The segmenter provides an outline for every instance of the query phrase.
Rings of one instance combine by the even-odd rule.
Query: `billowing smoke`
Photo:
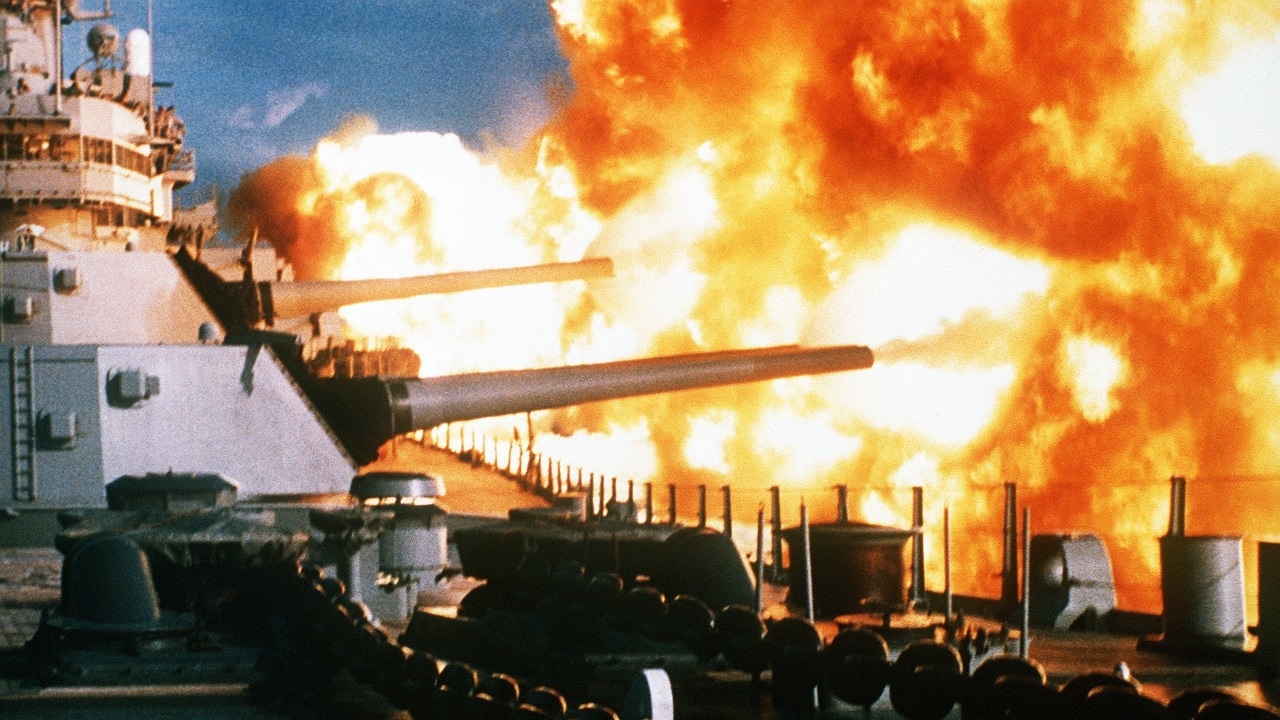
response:
[[[429,234],[430,202],[425,193],[410,179],[396,173],[375,173],[348,186],[334,187],[315,157],[284,156],[244,176],[230,198],[227,211],[233,227],[245,238],[256,231],[262,240],[269,242],[292,264],[297,278],[302,280],[332,278],[344,262],[350,247],[354,212],[376,218],[390,218],[397,232],[408,227],[414,234],[414,244],[422,258],[430,257],[434,249]],[[356,143],[377,131],[376,125],[368,117],[357,116],[348,119],[328,140],[339,145]]]
[[[691,317],[712,343],[741,343],[741,327],[762,315],[773,288],[790,287],[806,302],[830,301],[864,261],[879,256],[895,235],[921,223],[947,228],[1050,269],[1049,280],[1012,316],[993,318],[988,306],[946,318],[929,333],[869,335],[881,325],[857,318],[872,313],[909,322],[912,301],[941,292],[934,280],[965,280],[908,271],[880,298],[853,294],[878,307],[828,306],[812,337],[882,344],[880,374],[902,378],[890,403],[912,404],[922,378],[894,371],[913,363],[938,371],[1012,363],[1015,369],[982,431],[946,449],[918,439],[912,423],[878,422],[873,412],[847,425],[864,440],[855,456],[825,477],[876,488],[924,454],[934,486],[964,510],[993,508],[1001,481],[1018,481],[1041,529],[1108,532],[1123,565],[1141,554],[1149,567],[1165,509],[1163,484],[1172,472],[1208,477],[1275,472],[1280,315],[1276,167],[1259,158],[1212,166],[1198,156],[1177,105],[1179,89],[1243,38],[1269,37],[1280,24],[1280,11],[1251,4],[1065,0],[742,3],[665,0],[554,2],[576,90],[571,106],[547,132],[561,148],[589,206],[608,218],[654,188],[707,141],[719,222],[694,248],[695,269],[708,277]],[[1228,503],[1204,502],[1201,530],[1263,529]],[[1122,600],[1150,589],[1154,572],[1122,578]],[[961,394],[940,392],[929,400],[944,417]],[[683,415],[650,420],[651,425],[681,424]],[[955,273],[986,273],[990,266],[972,265]],[[666,456],[679,466],[679,445]]]

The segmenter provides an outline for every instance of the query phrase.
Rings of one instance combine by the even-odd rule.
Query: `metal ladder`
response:
[[[35,455],[36,435],[34,401],[34,354],[32,346],[27,346],[21,350],[17,347],[9,347],[10,385],[13,479],[13,500],[20,502],[33,502],[36,498],[36,470]]]

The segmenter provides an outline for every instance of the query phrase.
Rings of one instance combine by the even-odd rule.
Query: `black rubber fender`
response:
[[[678,595],[668,603],[667,611],[668,619],[674,628],[681,634],[689,632],[700,634],[712,632],[716,618],[707,604],[697,597],[686,595]]]
[[[615,573],[603,571],[594,575],[588,580],[583,594],[586,611],[590,617],[599,617],[618,610],[623,597],[624,582],[622,578]]]
[[[1005,720],[1075,720],[1073,716],[1068,716],[1058,688],[1032,678],[1018,675],[1006,675],[999,678],[990,689],[993,704],[1000,709],[999,717]]]
[[[1140,685],[1135,680],[1123,678],[1113,673],[1101,672],[1091,672],[1074,677],[1062,686],[1061,693],[1065,710],[1073,716],[1079,715],[1083,710],[1084,704],[1090,693],[1100,687],[1115,687],[1136,693],[1140,691]]]
[[[552,718],[558,718],[565,714],[568,708],[567,701],[561,693],[553,688],[543,686],[539,686],[522,693],[520,705],[536,708]]]
[[[1195,720],[1277,720],[1280,716],[1267,709],[1247,704],[1243,702],[1229,699],[1214,699],[1203,704],[1195,716]]]
[[[618,720],[618,715],[611,709],[607,707],[593,703],[583,703],[566,713],[565,718],[568,720]]]
[[[702,661],[709,661],[721,652],[721,645],[714,628],[715,620],[714,612],[700,599],[689,595],[680,595],[667,602],[666,626],[660,635],[681,642],[687,647]]]
[[[1091,691],[1085,701],[1079,716],[1085,720],[1162,720],[1166,709],[1164,704],[1149,696],[1118,686],[1102,686]]]
[[[886,641],[876,632],[863,628],[841,630],[820,653],[823,680],[831,693],[839,699],[852,705],[868,708],[882,696],[890,680],[892,666],[888,659],[889,651]]]
[[[620,608],[616,618],[616,624],[623,629],[640,632],[654,632],[666,617],[667,605],[663,592],[651,586],[637,586],[623,593],[620,602]]]
[[[501,673],[492,673],[479,681],[474,690],[474,694],[485,694],[498,702],[511,707],[517,705],[520,699],[520,687],[516,680],[508,675]]]
[[[975,668],[966,685],[964,696],[961,700],[961,711],[963,720],[1004,720],[1007,709],[992,692],[995,685],[1001,678],[1014,677],[1022,678],[1030,682],[1042,685],[1046,683],[1046,675],[1042,666],[1035,660],[1014,655],[997,655],[985,659]]]
[[[765,625],[758,615],[751,609],[742,605],[728,605],[721,609],[715,619],[715,630],[722,640],[739,637],[759,639],[763,638],[765,634]]]
[[[962,662],[958,652],[951,646],[930,640],[921,640],[909,644],[899,655],[893,665],[889,686],[890,700],[894,709],[908,720],[942,720],[961,698],[965,687]]]
[[[736,669],[756,676],[768,668],[770,660],[768,649],[764,640],[765,626],[761,619],[753,610],[741,605],[730,605],[723,608],[717,615],[715,621],[715,629],[725,660]]]
[[[437,688],[443,690],[451,690],[469,694],[475,688],[479,681],[477,671],[465,663],[452,661],[447,663],[439,671],[436,682]]]
[[[772,678],[771,689],[775,704],[803,708],[812,708],[814,692],[821,678],[819,654],[822,644],[821,637],[812,623],[805,619],[797,617],[787,617],[775,621],[768,626],[764,640],[772,668]]]
[[[466,698],[464,705],[465,720],[510,720],[512,715],[513,707],[483,692],[478,692]]]
[[[511,711],[511,720],[555,720],[553,717],[543,710],[532,705],[522,703]]]
[[[1203,705],[1214,700],[1224,700],[1244,704],[1243,700],[1236,695],[1222,688],[1216,687],[1199,687],[1183,691],[1172,697],[1166,707],[1165,720],[1193,720]]]
[[[776,663],[792,657],[812,654],[815,658],[822,647],[821,637],[812,622],[798,617],[786,617],[774,621],[768,625],[764,638],[769,649],[771,662]]]
[[[432,694],[427,716],[439,720],[469,720],[470,707],[472,698],[470,694],[459,690],[441,688]]]
[[[404,666],[406,681],[412,683],[414,688],[425,689],[435,688],[439,672],[439,668],[435,659],[427,653],[410,652],[405,659]]]

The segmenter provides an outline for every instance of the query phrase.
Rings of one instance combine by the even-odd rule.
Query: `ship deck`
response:
[[[1116,635],[1044,630],[1033,634],[1030,656],[1044,666],[1050,682],[1059,685],[1079,675],[1095,671],[1110,671],[1119,661],[1127,664],[1147,695],[1165,702],[1186,689],[1208,686],[1224,688],[1255,706],[1272,707],[1280,706],[1280,688],[1273,682],[1261,682],[1252,668],[1238,664],[1222,664],[1137,650],[1137,638]],[[0,708],[5,716],[27,720],[95,718],[135,718],[139,704],[145,705],[148,717],[255,718],[280,717],[281,709],[254,704],[245,685],[178,685],[119,688],[57,688],[0,696]],[[768,672],[757,687],[745,673],[720,669],[686,673],[673,668],[676,717],[682,720],[732,720],[784,718],[806,715],[839,720],[859,718],[902,718],[891,706],[887,690],[869,712],[836,701],[814,713],[798,713],[793,709],[776,709],[768,691]],[[351,705],[335,711],[334,716],[356,716]],[[957,705],[946,720],[958,720],[961,711]]]
[[[1251,704],[1274,708],[1280,705],[1280,682],[1262,679],[1246,653],[1234,658],[1177,656],[1140,648],[1137,635],[1032,629],[1029,656],[1044,667],[1050,683],[1060,685],[1078,675],[1099,671],[1110,672],[1123,661],[1148,695],[1165,702],[1183,690],[1207,686],[1225,688]],[[0,713],[7,717],[36,719],[101,718],[135,718],[140,703],[145,705],[148,717],[256,718],[281,717],[282,709],[254,705],[244,685],[166,685],[120,688],[55,688],[0,695]],[[370,469],[412,469],[441,474],[447,481],[446,507],[463,523],[485,521],[505,515],[505,508],[545,503],[509,480],[460,460],[448,453],[405,442],[394,456],[380,461]],[[673,666],[668,670],[676,681],[675,694],[676,717],[685,720],[728,720],[794,717],[796,710],[774,708],[768,692],[769,673],[758,686],[746,674],[722,668]],[[58,603],[60,556],[50,548],[0,549],[0,649],[19,647],[34,631],[43,609]],[[887,690],[868,713],[837,701],[820,710],[800,715],[830,718],[901,718],[891,707]],[[349,707],[335,712],[334,717],[363,715]],[[831,635],[839,628],[831,623],[819,623],[824,634]],[[958,705],[947,718],[960,718]],[[898,647],[907,641],[890,639]],[[922,624],[942,619],[926,618]]]

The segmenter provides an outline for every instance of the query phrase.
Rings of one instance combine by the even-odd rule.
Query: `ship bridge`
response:
[[[145,120],[124,106],[103,98],[71,97],[64,100],[62,114],[0,115],[0,203],[64,206],[83,206],[90,211],[83,220],[93,225],[135,227],[149,222],[168,222],[172,217],[171,191],[188,183],[195,173],[189,153],[180,158],[161,151],[153,152]],[[53,99],[42,96],[25,96],[33,101]],[[45,103],[33,102],[33,110],[42,110]]]
[[[76,20],[102,20],[110,17],[109,4],[99,13],[88,12],[74,4],[46,0],[0,1],[0,86],[0,246],[22,250],[164,249],[173,213],[172,192],[194,180],[194,156],[183,148],[184,126],[172,109],[155,105],[150,36],[145,30],[131,30],[125,39],[114,26],[99,21],[85,37],[92,56],[69,73],[64,70],[61,25]]]

